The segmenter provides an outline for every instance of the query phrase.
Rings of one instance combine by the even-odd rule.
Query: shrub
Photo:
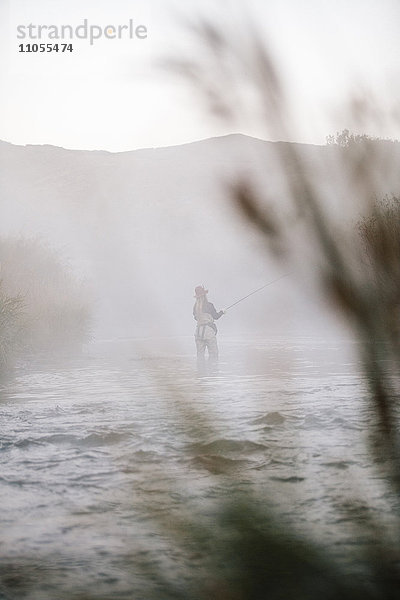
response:
[[[64,264],[58,254],[39,239],[0,239],[0,255],[2,271],[3,290],[7,297],[23,299],[24,311],[18,317],[25,348],[32,350],[51,350],[79,345],[90,335],[90,311],[87,285],[75,277],[68,266]]]
[[[2,282],[0,280],[0,372],[4,371],[5,367],[8,365],[15,355],[17,350],[21,348],[21,327],[23,319],[24,311],[22,298],[18,296],[14,297],[7,296],[3,290]]]

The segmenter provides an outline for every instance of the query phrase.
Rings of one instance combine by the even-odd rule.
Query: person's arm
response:
[[[209,302],[208,304],[207,311],[215,320],[219,319],[224,313],[224,311],[222,310],[218,312],[216,310],[213,304]]]

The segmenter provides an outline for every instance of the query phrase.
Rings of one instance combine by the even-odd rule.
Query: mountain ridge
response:
[[[195,145],[199,145],[210,142],[218,142],[224,140],[228,141],[234,139],[245,139],[264,144],[287,144],[302,147],[312,147],[321,148],[326,145],[320,144],[313,144],[304,142],[300,142],[279,140],[272,141],[241,133],[230,133],[219,136],[214,136],[191,141],[180,144],[176,144],[163,146],[147,146],[129,150],[113,151],[102,149],[86,149],[68,148],[61,146],[46,143],[40,144],[18,144],[0,139],[0,145],[5,145],[17,148],[46,148],[56,150],[60,150],[68,152],[76,152],[93,153],[117,155],[126,154],[130,154],[134,152],[138,152],[176,149]]]

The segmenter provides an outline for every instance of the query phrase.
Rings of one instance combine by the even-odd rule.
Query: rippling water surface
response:
[[[349,507],[371,502],[380,515],[390,519],[391,505],[384,483],[372,465],[368,450],[367,427],[372,417],[365,383],[356,364],[356,344],[316,342],[311,340],[239,342],[220,339],[221,355],[219,367],[196,368],[190,339],[179,346],[179,351],[159,351],[131,340],[93,343],[80,359],[48,362],[40,361],[19,368],[15,377],[2,386],[0,408],[2,428],[0,485],[2,533],[0,547],[1,571],[14,581],[22,597],[43,598],[68,597],[68,590],[114,598],[141,597],[141,563],[146,560],[157,569],[166,560],[171,566],[180,556],[174,556],[159,522],[167,518],[172,525],[189,505],[207,515],[215,502],[230,497],[233,490],[251,491],[267,501],[282,521],[303,534],[315,536],[340,556],[353,544],[363,545],[364,539],[349,527]],[[24,582],[18,582],[18,563],[26,566]],[[0,592],[0,597],[15,598],[16,591],[8,596],[7,585]]]

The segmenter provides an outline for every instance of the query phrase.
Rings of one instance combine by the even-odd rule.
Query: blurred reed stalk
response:
[[[300,249],[309,248],[305,255],[313,258],[310,270],[324,296],[343,316],[359,341],[361,365],[369,387],[369,401],[375,418],[369,431],[371,457],[395,506],[395,522],[390,532],[370,505],[366,518],[361,523],[353,522],[354,529],[363,529],[374,541],[357,560],[365,566],[364,578],[348,578],[340,567],[319,551],[320,540],[299,541],[293,532],[282,529],[267,510],[260,510],[260,499],[244,498],[238,488],[230,506],[222,507],[220,519],[207,529],[193,534],[193,521],[180,528],[182,539],[189,537],[194,545],[205,538],[207,548],[203,553],[211,558],[203,575],[212,584],[191,589],[175,589],[167,598],[269,599],[360,598],[396,599],[400,588],[400,467],[399,426],[400,326],[400,178],[390,198],[376,195],[377,183],[384,174],[393,147],[397,142],[373,139],[366,134],[355,135],[345,130],[327,140],[346,181],[349,205],[360,206],[360,220],[351,226],[334,219],[328,207],[333,197],[326,198],[310,173],[310,167],[293,144],[276,144],[276,155],[285,179],[288,203],[283,211],[266,186],[261,187],[245,176],[231,182],[228,192],[231,202],[248,226],[255,229],[277,260],[295,265],[299,249],[292,240],[301,238]],[[273,139],[290,139],[291,121],[288,103],[280,78],[264,42],[253,26],[249,25],[243,43],[213,22],[204,20],[185,24],[199,47],[198,60],[189,58],[171,59],[167,66],[193,85],[196,96],[204,98],[208,110],[232,125],[262,119]],[[355,500],[349,499],[349,513],[357,506]],[[159,590],[169,590],[168,583],[164,580]]]

